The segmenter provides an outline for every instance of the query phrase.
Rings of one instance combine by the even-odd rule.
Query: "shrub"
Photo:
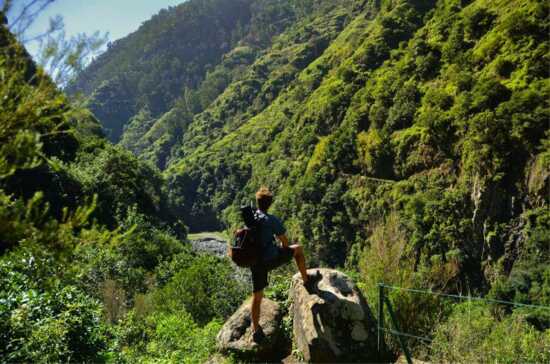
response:
[[[0,355],[6,362],[36,362],[101,361],[102,352],[106,347],[107,340],[104,327],[101,322],[101,306],[98,300],[94,299],[75,286],[65,285],[58,277],[60,268],[51,253],[40,253],[40,248],[30,249],[26,246],[0,258]]]
[[[135,312],[131,311],[126,319],[116,329],[116,346],[112,348],[115,361],[122,362],[154,362],[177,363],[202,363],[214,352],[216,336],[221,327],[221,322],[214,320],[201,327],[196,324],[190,314],[182,308],[176,312],[170,313],[155,313],[145,318],[138,317]]]
[[[169,362],[191,364],[204,362],[214,350],[215,338],[221,327],[220,321],[211,321],[203,327],[199,327],[193,320],[190,314],[182,310],[172,314],[161,314],[153,315],[150,319],[156,322],[156,326],[152,337],[147,347],[147,354],[154,358],[167,360]]]
[[[188,260],[186,265],[181,266],[175,265],[172,277],[167,281],[166,285],[153,292],[153,301],[157,310],[168,313],[177,312],[183,307],[199,325],[203,325],[215,318],[224,319],[234,312],[244,298],[246,290],[244,283],[233,279],[233,269],[227,260],[205,255],[200,255],[194,259]]]
[[[386,174],[384,168],[388,163],[388,153],[385,141],[376,129],[371,129],[367,132],[363,131],[357,134],[356,146],[358,155],[358,163],[362,171],[368,175],[379,176],[383,176]]]
[[[541,363],[550,361],[550,330],[539,332],[526,322],[525,317],[521,314],[514,314],[502,317],[494,317],[492,308],[483,303],[475,302],[468,302],[456,306],[449,320],[439,325],[436,331],[435,338],[431,346],[433,362],[488,363]]]
[[[378,282],[405,288],[415,288],[422,287],[424,283],[420,274],[414,272],[414,258],[406,231],[400,221],[399,215],[393,211],[383,222],[376,225],[366,247],[361,255],[359,265],[364,284],[360,285],[364,290],[373,310],[379,309],[374,303],[378,303]],[[436,298],[429,295],[415,295],[405,291],[397,290],[386,290],[400,326],[401,331],[411,334],[429,337],[434,320],[439,319],[445,315],[445,306]],[[400,346],[395,336],[387,336],[387,342],[390,352],[396,353],[400,352]],[[391,325],[391,320],[388,311],[384,309],[386,326]],[[415,348],[416,343],[410,342],[411,348]]]

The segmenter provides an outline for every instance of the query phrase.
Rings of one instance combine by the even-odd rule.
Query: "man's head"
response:
[[[272,203],[273,197],[273,193],[267,187],[263,186],[256,192],[256,199],[258,208],[262,211],[267,212]]]

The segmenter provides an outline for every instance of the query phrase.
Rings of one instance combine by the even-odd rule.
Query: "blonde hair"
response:
[[[269,188],[265,186],[261,186],[259,190],[257,191],[255,195],[257,203],[259,209],[263,211],[267,211],[271,205],[273,198],[273,194],[269,189]]]

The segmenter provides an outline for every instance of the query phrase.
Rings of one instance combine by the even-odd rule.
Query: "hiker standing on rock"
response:
[[[259,324],[259,320],[264,288],[268,286],[268,272],[287,263],[294,257],[304,283],[309,292],[313,279],[309,278],[306,271],[305,258],[302,246],[295,244],[290,246],[286,233],[286,229],[280,220],[274,215],[268,214],[268,210],[272,203],[273,199],[273,193],[266,187],[261,187],[256,193],[257,213],[261,222],[261,228],[260,232],[261,240],[260,256],[257,263],[250,268],[252,273],[253,293],[251,309],[251,317],[252,321],[253,337],[255,341],[261,340],[263,336],[263,331]],[[281,244],[276,243],[277,239]]]

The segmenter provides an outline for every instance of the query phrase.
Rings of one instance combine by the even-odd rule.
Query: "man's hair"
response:
[[[262,186],[256,193],[256,198],[257,204],[259,209],[265,212],[268,210],[272,203],[273,198],[273,194],[269,189],[268,187],[264,186]]]

